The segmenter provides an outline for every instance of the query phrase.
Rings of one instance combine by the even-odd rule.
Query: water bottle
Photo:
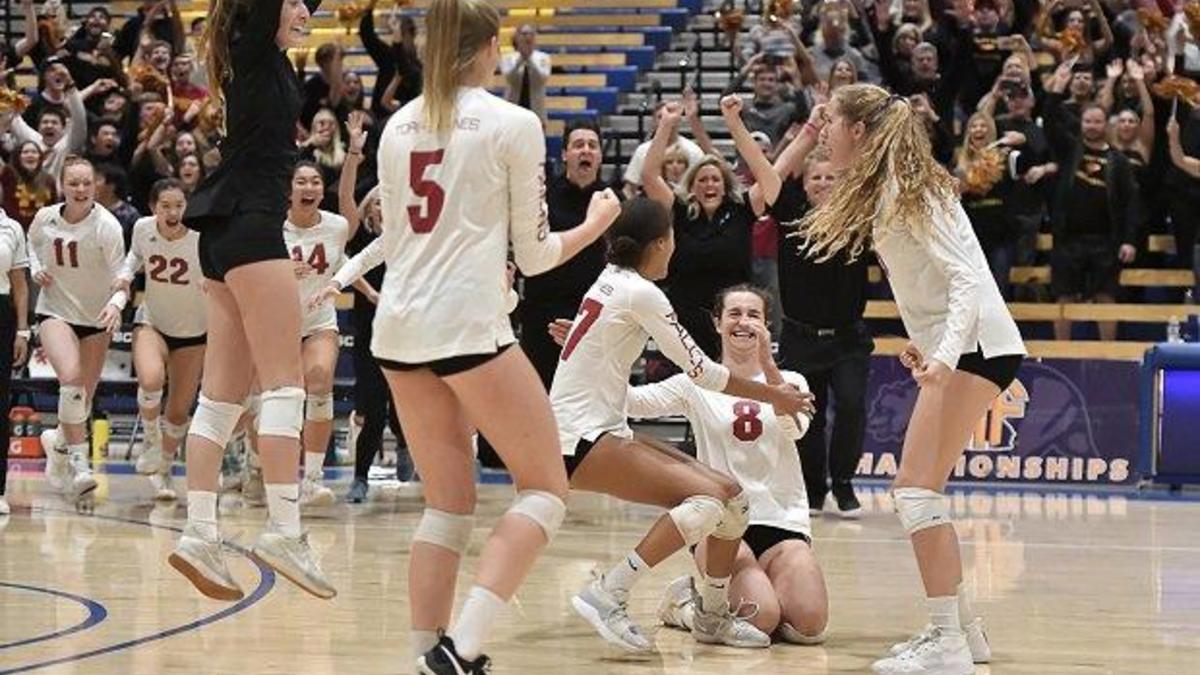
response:
[[[1180,323],[1178,317],[1172,315],[1169,320],[1167,327],[1167,342],[1173,344],[1182,342]]]

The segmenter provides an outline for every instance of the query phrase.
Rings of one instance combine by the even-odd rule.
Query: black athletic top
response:
[[[230,40],[229,55],[233,76],[223,82],[226,105],[227,135],[220,146],[221,162],[189,198],[184,221],[190,228],[200,230],[209,222],[224,220],[236,212],[262,212],[279,215],[281,227],[286,214],[291,173],[298,157],[295,134],[302,103],[300,84],[293,66],[275,41],[283,0],[258,0],[242,5],[248,7],[233,21],[234,33]],[[315,11],[321,0],[304,0],[310,11]]]

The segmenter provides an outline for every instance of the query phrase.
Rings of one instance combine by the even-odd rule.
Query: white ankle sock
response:
[[[472,661],[478,658],[482,652],[483,643],[496,616],[504,609],[506,602],[491,591],[480,586],[472,586],[460,612],[459,619],[448,634],[453,641],[458,655],[465,660]]]
[[[219,532],[217,522],[217,511],[218,495],[214,492],[189,490],[187,494],[188,504],[188,522],[196,526],[204,537],[208,539],[215,539],[219,537]]]
[[[438,635],[437,631],[423,630],[418,630],[414,629],[410,631],[410,648],[412,656],[410,659],[415,660],[436,646],[438,642]]]
[[[319,483],[323,480],[323,465],[325,453],[309,453],[304,453],[305,462],[304,473],[307,478]]]
[[[977,617],[972,604],[969,592],[964,581],[958,585],[956,595],[958,610],[960,621],[965,624],[974,621]]]
[[[931,619],[931,624],[945,635],[961,635],[962,631],[958,608],[958,600],[956,596],[943,596],[941,597],[930,597],[926,599]]]
[[[629,592],[638,580],[650,567],[640,556],[636,551],[631,551],[624,559],[613,566],[603,577],[602,586],[605,590]]]
[[[728,611],[729,605],[728,595],[731,577],[715,577],[705,574],[703,582],[698,590],[701,600],[701,605],[705,613],[723,613]]]
[[[265,488],[270,518],[283,535],[290,538],[299,537],[301,533],[299,500],[299,485],[295,483],[288,484],[266,484]]]

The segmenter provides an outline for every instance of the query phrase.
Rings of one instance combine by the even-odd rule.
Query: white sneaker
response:
[[[244,594],[228,570],[221,549],[222,545],[220,539],[205,537],[197,526],[189,523],[185,527],[175,549],[168,559],[169,564],[182,574],[204,595],[217,600],[236,601],[243,598]]]
[[[332,506],[336,501],[336,497],[333,491],[324,485],[316,478],[305,476],[301,482],[299,502],[301,508],[318,508]]]
[[[40,434],[40,442],[43,453],[46,459],[45,470],[45,476],[48,484],[55,490],[62,491],[70,484],[73,478],[65,447],[59,444],[60,435],[56,429],[47,429]]]
[[[11,508],[9,504],[4,496],[0,495],[0,516],[9,515],[11,512]]]
[[[991,661],[990,645],[984,630],[982,618],[978,617],[964,626],[964,632],[968,646],[971,652],[973,662],[977,664],[985,664]],[[933,635],[935,630],[932,625],[927,625],[923,630],[908,640],[894,645],[889,649],[890,655],[895,656],[912,649],[917,645],[929,639]]]
[[[260,536],[252,552],[255,557],[306,591],[319,598],[330,599],[336,596],[337,592],[328,580],[319,565],[307,541],[307,532],[296,538],[289,538],[270,526]]]
[[[723,611],[708,612],[704,610],[702,601],[697,601],[695,605],[694,624],[692,634],[696,641],[705,644],[717,644],[740,648],[765,648],[770,646],[771,642],[770,636],[760,630],[747,619],[738,616],[738,611],[731,611],[727,603]]]
[[[926,640],[920,642],[898,655],[882,659],[872,664],[872,671],[878,675],[973,675],[975,671],[971,653],[964,635],[960,634],[948,636],[935,629]]]
[[[676,629],[691,631],[694,625],[695,606],[697,598],[693,579],[689,574],[673,580],[666,588],[658,609],[658,617],[665,626]]]
[[[135,463],[135,468],[138,473],[144,475],[152,475],[162,473],[170,468],[171,462],[164,457],[162,450],[161,445],[151,445],[146,447],[138,457]]]
[[[164,472],[151,474],[148,478],[155,491],[154,499],[157,501],[173,501],[178,499],[178,495],[173,486],[172,478],[169,469]]]
[[[592,625],[595,630],[608,642],[633,653],[647,653],[652,651],[652,646],[635,622],[628,616],[627,593],[611,592],[603,588],[602,578],[597,577],[577,595],[572,598],[572,604],[577,613]]]
[[[98,484],[94,476],[87,457],[83,454],[73,454],[69,457],[69,461],[73,474],[73,478],[71,482],[71,489],[74,495],[77,499],[86,495],[95,490]]]

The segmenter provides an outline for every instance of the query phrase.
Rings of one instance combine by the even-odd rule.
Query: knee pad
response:
[[[414,532],[413,541],[418,541],[438,546],[449,550],[461,556],[466,550],[473,528],[474,516],[470,514],[455,514],[426,507]]]
[[[716,530],[720,524],[725,512],[725,505],[718,499],[705,495],[689,497],[677,506],[671,509],[668,514],[678,529],[686,545],[691,546],[696,544]]]
[[[62,385],[59,389],[58,409],[57,413],[60,424],[69,424],[73,425],[84,424],[87,420],[89,412],[85,388],[77,385]]]
[[[216,401],[201,394],[199,398],[199,403],[191,425],[191,431],[223,448],[225,448],[244,410],[242,404]]]
[[[185,438],[188,431],[189,425],[186,420],[181,424],[175,424],[164,417],[162,427],[163,432],[166,436],[176,440],[181,440]]]
[[[139,386],[137,392],[137,398],[138,406],[142,408],[154,409],[158,409],[161,404],[163,396],[163,392],[161,389],[152,391],[144,389]]]
[[[744,491],[733,498],[724,503],[724,515],[712,535],[723,540],[739,540],[745,532],[749,525],[749,501]]]
[[[303,425],[305,392],[301,387],[283,387],[266,391],[261,394],[261,410],[258,418],[257,431],[260,436],[272,436],[299,439]]]
[[[324,394],[307,395],[306,399],[305,416],[305,421],[318,422],[327,422],[332,420],[334,416],[334,397],[332,392]]]
[[[910,535],[925,529],[950,523],[949,502],[945,496],[937,492],[923,488],[905,487],[893,489],[893,496],[897,513],[904,528]]]
[[[548,541],[552,541],[560,528],[566,513],[565,503],[558,496],[546,491],[534,490],[520,490],[507,513],[522,515],[540,526],[544,532]]]
[[[246,397],[246,398],[243,402],[244,411],[252,418],[258,418],[261,412],[261,394],[253,393]]]
[[[801,645],[811,646],[823,644],[827,638],[828,630],[823,630],[815,635],[807,635],[801,632],[788,622],[782,622],[779,628],[779,636],[786,642]]]

